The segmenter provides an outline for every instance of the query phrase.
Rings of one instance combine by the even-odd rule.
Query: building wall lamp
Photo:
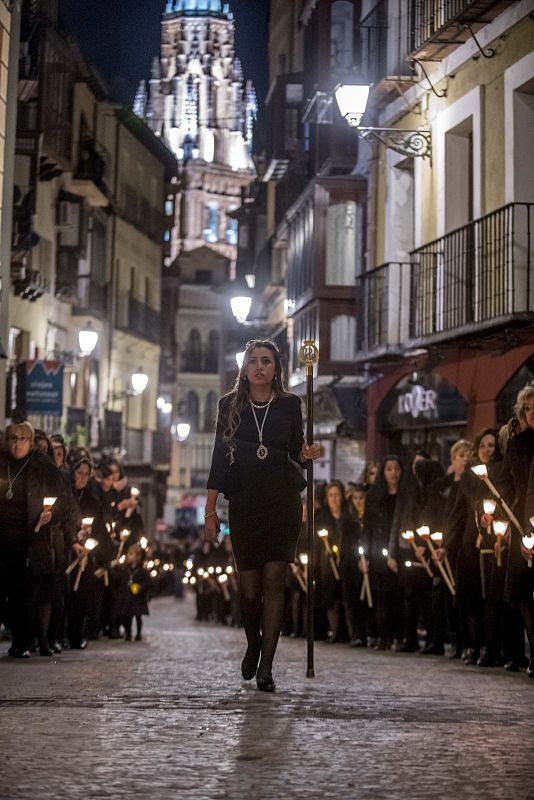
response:
[[[391,128],[361,127],[360,122],[366,110],[370,87],[369,85],[358,85],[344,84],[338,86],[334,92],[341,115],[350,127],[354,128],[359,137],[368,142],[378,141],[388,148],[408,157],[414,157],[431,158],[431,130],[426,130]]]

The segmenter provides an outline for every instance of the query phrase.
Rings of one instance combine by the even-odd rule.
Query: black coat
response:
[[[497,480],[502,496],[512,508],[525,533],[531,531],[530,518],[534,513],[534,430],[529,428],[515,435],[509,442],[504,461]],[[529,569],[527,564],[520,551],[521,535],[512,527],[510,550],[504,595],[506,601],[521,603],[531,603],[534,589],[534,569]]]
[[[70,500],[68,490],[58,469],[48,456],[34,450],[30,452],[29,461],[26,470],[27,544],[26,542],[30,570],[35,574],[44,574],[52,571],[54,567],[55,557],[53,546],[51,526],[60,524],[68,512]],[[36,533],[35,529],[43,509],[43,501],[44,497],[56,497],[57,501],[52,508],[52,521],[50,525],[44,526]],[[0,455],[0,491],[5,492],[7,487],[7,463],[7,453],[3,452]]]
[[[369,561],[369,573],[373,582],[379,589],[392,590],[397,586],[397,576],[388,569],[387,558],[382,552],[389,547],[391,532],[397,504],[401,501],[402,494],[388,495],[379,485],[369,491],[366,500],[363,528],[363,545],[366,557]]]
[[[133,568],[125,564],[115,568],[114,575],[116,579],[117,593],[117,600],[115,610],[116,614],[121,617],[131,617],[149,614],[148,601],[150,586],[151,584],[150,577],[146,569],[141,566]],[[132,587],[137,588],[137,593],[132,592]]]

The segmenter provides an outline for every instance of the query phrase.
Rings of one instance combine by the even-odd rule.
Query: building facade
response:
[[[14,186],[15,205],[11,257],[12,293],[9,318],[9,346],[8,417],[15,419],[23,416],[49,433],[62,432],[71,443],[89,445],[97,458],[105,452],[120,457],[144,495],[144,519],[151,530],[158,511],[158,476],[153,456],[156,439],[156,405],[158,382],[161,273],[164,258],[165,204],[176,161],[160,140],[132,113],[109,103],[105,88],[87,66],[75,43],[60,27],[54,3],[23,5]],[[54,404],[35,397],[32,377],[38,369],[54,384]],[[89,328],[98,333],[97,346],[89,356],[80,354],[79,332]],[[145,391],[136,392],[131,379],[137,373],[148,377]]]
[[[511,416],[516,392],[533,379],[534,298],[532,284],[534,248],[534,156],[530,143],[534,125],[534,7],[531,2],[440,5],[438,16],[431,16],[432,3],[420,0],[414,4],[383,3],[362,10],[364,24],[371,14],[380,12],[384,37],[392,36],[400,43],[401,95],[391,92],[391,73],[385,51],[374,59],[374,79],[364,125],[424,132],[426,158],[402,146],[399,151],[375,142],[369,161],[368,246],[367,272],[358,280],[360,319],[357,362],[375,377],[368,393],[368,453],[375,458],[393,450],[403,455],[421,446],[446,463],[450,444],[460,436],[471,438],[483,427],[501,425]],[[403,33],[403,18],[412,20]]]

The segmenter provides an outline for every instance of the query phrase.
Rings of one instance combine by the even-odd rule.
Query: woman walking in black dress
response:
[[[215,443],[208,485],[208,497],[205,512],[205,535],[210,542],[217,537],[220,526],[215,506],[220,492],[229,499],[229,524],[233,550],[239,575],[241,613],[248,645],[242,664],[242,677],[248,681],[256,675],[258,689],[273,692],[272,665],[283,620],[287,564],[293,561],[302,518],[301,492],[306,484],[295,463],[301,464],[320,456],[319,444],[304,445],[300,399],[284,389],[279,351],[271,340],[252,340],[247,346],[243,362],[234,389],[220,400]]]

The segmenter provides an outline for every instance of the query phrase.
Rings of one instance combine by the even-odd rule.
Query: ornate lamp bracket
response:
[[[381,143],[388,148],[394,150],[402,155],[409,157],[414,157],[419,156],[423,158],[431,158],[431,130],[414,130],[391,128],[357,127],[356,130],[360,138],[370,143],[376,141]]]

